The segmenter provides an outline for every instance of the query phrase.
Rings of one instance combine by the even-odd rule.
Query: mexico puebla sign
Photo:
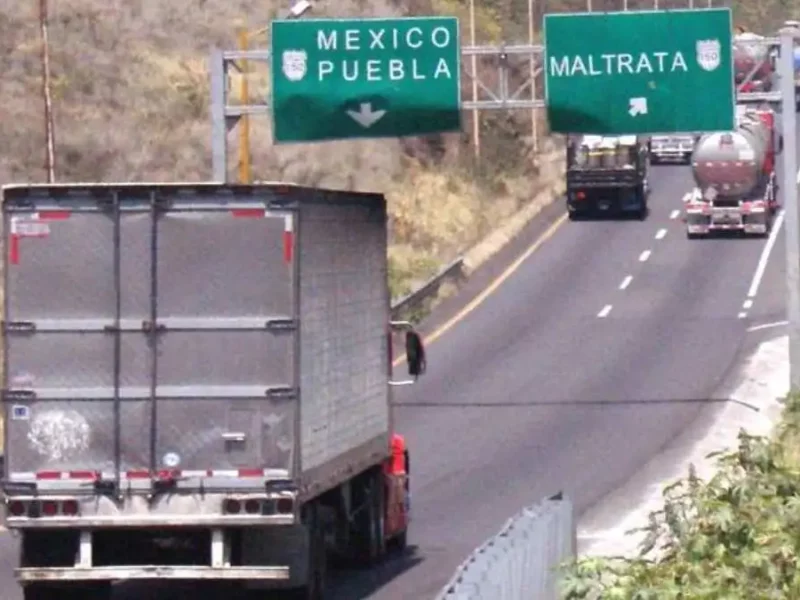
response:
[[[272,23],[271,34],[272,108],[275,142],[293,142],[371,137],[397,137],[460,130],[460,51],[458,19],[449,17],[432,18],[279,20]]]
[[[609,13],[547,14],[544,23],[545,47],[545,79],[547,112],[551,130],[559,133],[637,134],[733,130],[735,97],[730,8]]]

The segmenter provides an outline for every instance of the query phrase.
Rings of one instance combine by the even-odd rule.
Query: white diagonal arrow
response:
[[[634,98],[629,98],[629,111],[630,116],[634,117],[640,114],[644,115],[648,113],[647,98],[643,97],[638,97]]]
[[[347,114],[364,128],[369,128],[382,118],[386,113],[388,111],[382,110],[373,111],[371,103],[360,103],[359,111],[347,110]]]

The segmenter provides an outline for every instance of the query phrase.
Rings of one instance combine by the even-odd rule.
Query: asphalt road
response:
[[[651,214],[646,221],[567,222],[482,303],[428,347],[430,370],[416,386],[397,389],[396,427],[406,435],[412,452],[413,520],[409,552],[370,572],[338,573],[332,582],[335,599],[422,600],[433,597],[468,553],[498,529],[507,518],[526,505],[561,490],[573,497],[579,516],[619,486],[705,411],[719,406],[708,402],[747,344],[750,328],[783,320],[783,235],[778,240],[754,298],[747,298],[766,241],[741,239],[687,240],[676,212],[691,182],[689,167],[664,166],[651,169]],[[11,573],[17,556],[16,541],[5,532],[0,535],[0,598],[7,600],[22,598]],[[487,282],[479,277],[468,285],[464,294],[433,316],[428,329],[448,318]],[[184,596],[149,592],[147,598]],[[118,596],[143,597],[140,592]]]
[[[785,319],[784,238],[779,230],[761,277],[754,277],[768,241],[753,239],[687,240],[677,213],[683,194],[692,186],[689,167],[666,166],[652,168],[651,216],[644,222],[568,222],[485,301],[429,347],[429,371],[416,387],[400,389],[396,425],[407,437],[413,453],[413,553],[387,564],[382,571],[341,577],[336,598],[415,599],[431,598],[473,548],[497,531],[504,521],[524,506],[561,490],[573,497],[579,516],[624,482],[704,412],[720,409],[713,396],[756,336],[747,330]],[[754,296],[747,296],[758,279]]]

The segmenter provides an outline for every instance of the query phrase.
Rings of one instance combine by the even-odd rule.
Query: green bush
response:
[[[664,509],[651,515],[640,557],[633,559],[585,558],[567,566],[562,590],[564,599],[653,600],[727,600],[800,599],[800,571],[798,561],[800,550],[800,463],[797,458],[800,445],[800,395],[788,396],[784,411],[784,421],[773,438],[753,437],[741,430],[737,451],[717,454],[718,470],[708,482],[699,479],[692,468],[686,478],[664,490]]]

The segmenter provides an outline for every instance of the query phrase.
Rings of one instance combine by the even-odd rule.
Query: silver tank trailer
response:
[[[733,132],[716,132],[703,135],[695,147],[692,166],[693,175],[698,187],[704,192],[710,188],[714,189],[720,197],[737,197],[746,196],[757,186],[760,179],[771,133],[767,126],[757,114],[745,113],[737,118],[737,129]]]
[[[741,83],[751,70],[756,69],[752,76],[751,81],[760,81],[767,87],[771,87],[770,79],[774,69],[769,58],[770,48],[766,45],[758,42],[764,40],[763,36],[746,32],[733,37],[733,58],[736,83]]]

